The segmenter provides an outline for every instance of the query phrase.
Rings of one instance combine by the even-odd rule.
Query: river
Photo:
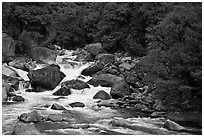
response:
[[[3,134],[7,134],[11,133],[15,124],[18,120],[17,118],[20,114],[30,112],[36,109],[41,115],[46,116],[50,114],[61,114],[61,111],[53,110],[49,107],[47,108],[44,106],[56,103],[63,105],[67,110],[72,111],[74,124],[89,124],[90,128],[76,128],[78,129],[70,128],[53,128],[45,130],[43,134],[47,134],[49,135],[53,134],[86,135],[108,135],[113,134],[124,135],[122,134],[130,135],[134,134],[137,135],[160,134],[187,134],[189,133],[169,131],[161,127],[166,119],[162,118],[157,118],[153,119],[146,117],[142,117],[138,115],[127,113],[123,111],[106,107],[99,107],[95,105],[98,100],[94,100],[93,97],[99,90],[103,90],[110,94],[110,88],[98,86],[99,87],[94,87],[90,85],[90,89],[78,90],[71,90],[72,94],[60,99],[56,99],[59,97],[51,95],[60,88],[60,83],[53,91],[38,92],[40,93],[30,92],[26,92],[21,83],[19,85],[19,90],[15,92],[23,97],[27,101],[19,103],[16,103],[9,101],[3,104],[2,111],[2,130]],[[61,82],[78,78],[86,82],[92,77],[79,77],[82,70],[92,64],[93,62],[88,63],[84,63],[77,61],[73,61],[76,56],[71,55],[73,51],[66,51],[66,54],[62,56],[58,56],[55,63],[59,65],[62,71],[66,76]],[[83,102],[86,106],[82,108],[72,108],[67,105],[74,102]],[[27,72],[21,70],[15,69],[18,73],[23,79],[29,79],[26,77]],[[76,65],[64,64],[62,63],[65,58],[67,62],[72,62]],[[111,124],[112,121],[118,122],[121,126],[116,126],[115,124]],[[41,68],[44,66],[41,64],[37,64],[37,69]]]

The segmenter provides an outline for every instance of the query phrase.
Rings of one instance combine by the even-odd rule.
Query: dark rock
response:
[[[103,51],[102,44],[100,43],[95,43],[87,45],[86,44],[86,48],[85,49],[90,53],[95,56],[102,52]]]
[[[24,81],[23,86],[25,88],[29,88],[30,86],[30,82],[28,81]]]
[[[76,102],[68,104],[72,107],[85,107],[85,104],[81,102]]]
[[[33,122],[39,122],[44,118],[36,111],[31,111],[33,112],[25,113],[21,114],[18,118],[20,122],[21,121],[26,123]]]
[[[28,76],[31,82],[31,86],[35,88],[35,87],[39,86],[48,90],[53,90],[62,80],[65,76],[65,74],[60,71],[60,67],[57,65],[52,64],[47,67],[40,69],[32,71],[28,73]]]
[[[62,119],[64,119],[62,115],[56,114],[50,114],[47,118],[47,120],[54,122],[59,122],[64,120]]]
[[[92,65],[88,67],[81,72],[82,75],[87,76],[91,76],[95,73],[102,70],[103,68],[103,64],[102,64],[98,62],[97,62]]]
[[[65,110],[65,108],[63,106],[56,103],[54,103],[51,107],[51,109],[56,110]]]
[[[119,75],[121,73],[119,72],[115,69],[110,67],[106,67],[104,68],[103,68],[102,72],[105,73],[107,73],[115,75]]]
[[[164,128],[168,129],[169,130],[177,131],[181,131],[185,129],[183,126],[181,126],[173,121],[172,121],[168,119],[167,119],[164,124],[163,127]]]
[[[13,78],[11,81],[11,86],[17,91],[19,87],[19,80],[17,78]]]
[[[31,55],[32,59],[40,63],[47,63],[56,61],[57,54],[58,53],[45,47],[35,47],[31,49]]]
[[[113,63],[114,61],[114,55],[112,54],[106,53],[102,53],[98,55],[97,54],[96,58],[98,61],[104,65]]]
[[[7,62],[13,60],[15,56],[16,43],[15,40],[13,40],[10,36],[6,35],[3,35],[2,40],[2,60],[3,62]]]
[[[83,81],[78,79],[76,79],[72,80],[66,81],[61,84],[61,87],[71,88],[73,89],[82,90],[80,89],[90,88],[90,87],[87,83]]]
[[[120,81],[116,83],[112,86],[110,93],[110,96],[111,94],[112,98],[117,99],[117,98],[121,98],[127,95],[131,95],[131,93],[132,93],[128,84],[124,81]]]
[[[29,123],[17,122],[14,127],[12,134],[15,135],[41,135],[43,134],[39,132],[36,128],[34,123]]]
[[[138,80],[137,75],[134,73],[129,73],[128,75],[127,73],[126,79],[125,77],[126,82],[132,84],[132,85],[136,83]]]
[[[111,96],[109,94],[102,90],[98,91],[94,96],[93,99],[98,99],[107,100],[111,99]]]
[[[71,93],[70,89],[65,87],[61,87],[60,89],[53,93],[53,95],[60,96],[67,96],[71,94]]]
[[[46,91],[46,89],[40,86],[36,86],[35,88],[35,92],[42,92]]]
[[[14,96],[12,99],[12,100],[18,102],[22,102],[26,100],[21,96]]]
[[[100,74],[93,76],[93,77],[92,79],[88,81],[88,83],[94,86],[99,86],[99,85],[107,87],[111,87],[116,83],[120,81],[123,81],[123,78],[122,77],[110,74]]]

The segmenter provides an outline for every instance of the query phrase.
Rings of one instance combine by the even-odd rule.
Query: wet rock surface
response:
[[[75,89],[79,90],[87,88],[90,88],[90,86],[85,82],[81,80],[77,79],[73,79],[73,80],[66,81],[61,84],[61,87],[63,87]]]

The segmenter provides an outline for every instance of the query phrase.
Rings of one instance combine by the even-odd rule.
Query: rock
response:
[[[98,99],[107,100],[111,99],[111,96],[103,90],[98,91],[94,96],[93,99]]]
[[[127,83],[134,85],[138,80],[137,75],[135,73],[129,72],[131,73],[128,73],[125,79]]]
[[[52,90],[55,89],[55,88],[62,80],[65,76],[65,74],[64,73],[60,71],[60,67],[57,65],[52,64],[47,67],[40,69],[29,72],[28,75],[29,78],[31,83],[31,86],[35,88],[38,86],[39,86],[48,90]]]
[[[61,84],[61,87],[72,88],[72,89],[81,90],[81,89],[90,88],[90,86],[85,82],[81,80],[77,79],[73,79],[73,80],[66,81]]]
[[[54,122],[59,122],[64,120],[62,119],[64,119],[62,115],[56,114],[50,114],[47,118],[47,120]]]
[[[43,134],[39,132],[36,128],[34,123],[27,123],[17,122],[14,127],[13,132],[12,134],[15,135],[41,135]]]
[[[84,69],[81,73],[82,75],[87,76],[91,76],[95,73],[102,70],[103,68],[103,64],[99,63],[101,62],[97,62],[92,65]]]
[[[110,74],[99,74],[94,76],[93,76],[91,80],[88,81],[88,83],[94,86],[99,86],[99,85],[107,87],[111,87],[116,83],[123,80],[123,79],[122,77]]]
[[[21,114],[18,118],[20,122],[21,121],[25,123],[34,122],[39,122],[44,118],[36,111],[31,111],[33,112],[25,113]]]
[[[7,100],[8,96],[7,95],[6,87],[2,87],[2,102],[8,101]]]
[[[54,103],[51,107],[51,109],[56,110],[65,110],[65,108],[63,106],[56,103]]]
[[[107,73],[115,75],[119,75],[121,73],[119,72],[115,69],[111,67],[106,67],[104,68],[103,68],[101,72],[103,73]]]
[[[85,49],[90,53],[95,56],[102,52],[103,51],[102,44],[100,43],[95,43],[87,45],[86,44],[86,48]]]
[[[19,80],[17,78],[13,78],[11,81],[11,86],[17,91],[19,87]]]
[[[6,35],[5,34],[2,38],[2,61],[4,62],[8,62],[14,59],[15,55],[16,44],[15,40],[13,40],[10,36]]]
[[[143,84],[139,82],[136,82],[134,86],[137,88],[142,88],[143,86]]]
[[[78,61],[93,61],[94,60],[91,54],[84,50],[81,50],[78,54],[76,58],[73,60]]]
[[[45,47],[35,47],[31,49],[31,55],[32,59],[40,63],[47,63],[51,64],[56,61],[57,54],[58,53]]]
[[[106,53],[102,53],[96,56],[96,60],[97,60],[104,65],[113,63],[114,61],[114,55],[112,54]]]
[[[65,87],[61,87],[60,89],[53,93],[53,95],[60,96],[67,96],[71,94],[71,93],[70,89]]]
[[[149,109],[143,104],[138,104],[134,105],[134,107],[136,110],[143,111],[147,111]]]
[[[85,107],[85,104],[81,102],[76,102],[68,104],[72,107]]]
[[[24,81],[23,86],[25,88],[29,88],[30,86],[30,82],[28,81]]]
[[[131,93],[132,93],[128,84],[124,81],[120,81],[118,82],[111,87],[110,96],[111,94],[112,98],[117,99],[117,98],[121,98],[127,95],[131,95]]]
[[[11,66],[18,69],[25,70],[26,70],[25,65],[26,63],[30,61],[30,60],[26,55],[25,57],[21,57],[17,58],[10,62],[9,61],[9,66]]]
[[[22,102],[26,100],[21,96],[16,95],[16,96],[13,97],[12,100],[18,102]]]
[[[36,92],[36,90],[34,89],[26,89],[25,92]]]
[[[168,119],[167,119],[163,125],[163,128],[165,128],[169,130],[177,131],[181,131],[185,129],[183,126],[181,126],[173,121],[172,121]]]
[[[125,69],[125,70],[129,70],[133,68],[134,68],[135,65],[132,65],[126,62],[123,62],[123,63],[119,65],[119,67]]]
[[[13,70],[6,66],[2,66],[2,74],[8,77],[16,77],[19,75],[16,73],[17,72]]]

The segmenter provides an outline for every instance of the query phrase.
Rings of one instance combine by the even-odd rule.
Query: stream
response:
[[[56,99],[60,96],[51,95],[60,88],[60,84],[53,90],[42,92],[34,93],[36,92],[25,92],[26,89],[23,88],[22,83],[19,84],[19,90],[15,92],[24,98],[25,102],[16,103],[9,101],[3,104],[2,109],[2,130],[3,134],[7,134],[11,133],[15,124],[14,123],[18,121],[17,117],[21,114],[37,110],[42,116],[46,116],[50,114],[61,114],[63,111],[53,110],[50,107],[46,108],[45,105],[52,105],[53,103],[57,103],[63,105],[68,111],[73,112],[72,120],[74,124],[79,125],[87,124],[90,126],[87,128],[61,128],[63,127],[56,128],[52,128],[44,130],[43,134],[51,135],[55,134],[64,135],[115,135],[137,135],[160,134],[188,134],[190,133],[172,131],[162,128],[162,126],[165,120],[164,118],[154,118],[143,117],[132,112],[128,113],[128,112],[116,109],[112,109],[107,107],[99,107],[96,105],[97,99],[93,99],[93,97],[99,90],[103,90],[109,93],[111,88],[103,87],[99,86],[94,88],[91,84],[90,89],[76,90],[71,90],[72,94],[59,99]],[[59,65],[61,69],[60,69],[66,76],[61,82],[61,83],[68,80],[77,79],[84,80],[82,81],[86,82],[92,78],[90,77],[79,77],[82,70],[94,63],[93,62],[85,63],[77,61],[72,61],[76,58],[72,54],[73,51],[66,51],[66,54],[62,56],[58,56],[55,64]],[[67,105],[74,102],[83,102],[86,106],[82,108],[80,107],[72,108]],[[14,68],[23,79],[28,80],[27,72]],[[72,62],[76,65],[64,64],[62,60],[66,60],[68,62]],[[45,65],[37,64],[37,69],[41,68]]]

